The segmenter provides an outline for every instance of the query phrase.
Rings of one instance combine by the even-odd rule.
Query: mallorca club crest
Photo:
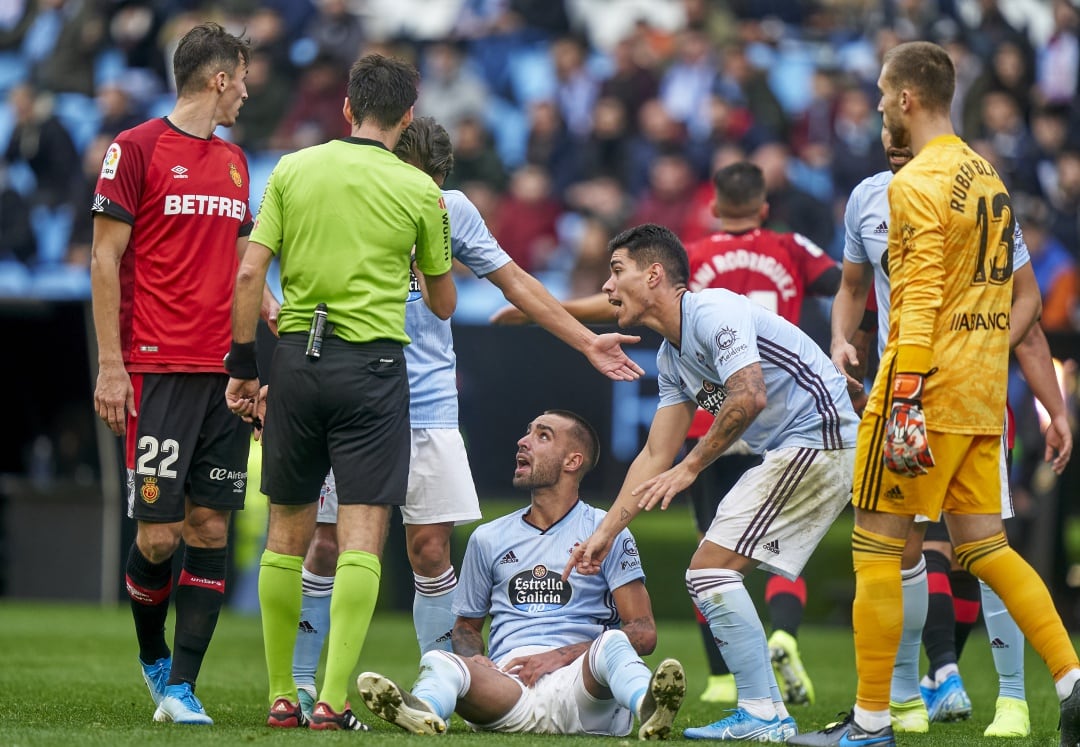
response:
[[[158,499],[160,495],[160,489],[157,483],[157,478],[152,476],[147,476],[143,478],[143,483],[140,492],[143,502],[149,505],[154,504]]]
[[[243,180],[239,171],[234,162],[230,162],[228,166],[229,170],[229,174],[232,181],[237,188],[243,188]]]

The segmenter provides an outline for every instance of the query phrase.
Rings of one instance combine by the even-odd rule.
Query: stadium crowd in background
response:
[[[253,203],[280,153],[345,135],[339,113],[347,66],[363,53],[382,50],[415,61],[424,79],[416,113],[444,121],[455,143],[457,166],[446,187],[462,189],[479,208],[499,242],[526,271],[539,272],[557,295],[593,292],[603,279],[601,229],[608,237],[633,223],[660,221],[688,241],[711,232],[709,177],[718,165],[747,156],[762,166],[769,184],[770,229],[801,232],[839,260],[842,244],[842,209],[855,184],[883,168],[874,82],[882,53],[900,40],[929,39],[945,44],[960,71],[954,113],[960,133],[999,168],[1012,192],[1025,192],[1044,204],[1048,234],[1075,256],[1080,235],[1080,144],[1077,140],[1078,13],[1071,1],[1005,3],[975,0],[747,2],[740,0],[617,0],[599,4],[578,0],[448,0],[435,10],[414,0],[195,1],[29,0],[7,4],[0,25],[0,145],[8,142],[5,181],[28,206],[34,242],[1,240],[9,261],[0,262],[0,294],[86,295],[85,251],[69,251],[87,194],[75,169],[56,174],[36,145],[47,137],[82,156],[136,121],[167,113],[172,81],[167,62],[179,36],[205,18],[251,38],[250,104],[231,136],[251,161]],[[464,282],[459,314],[482,320],[500,298],[488,284]]]

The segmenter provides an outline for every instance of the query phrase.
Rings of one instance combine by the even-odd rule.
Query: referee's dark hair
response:
[[[402,160],[420,169],[436,180],[445,179],[454,168],[454,158],[451,140],[445,128],[432,117],[417,117],[407,126],[394,149],[394,153]]]
[[[173,57],[173,72],[178,95],[197,93],[206,81],[197,77],[200,72],[207,76],[212,76],[222,70],[233,76],[240,60],[246,64],[250,61],[251,47],[248,40],[229,34],[219,23],[207,22],[194,27],[181,38]]]
[[[372,120],[381,130],[389,130],[395,127],[414,104],[418,96],[419,72],[410,64],[400,59],[371,54],[358,59],[351,68],[347,90],[348,100],[354,126],[358,126],[366,120]]]
[[[688,257],[684,245],[670,229],[657,224],[642,224],[625,230],[610,241],[607,249],[611,253],[621,248],[626,249],[629,256],[641,270],[654,262],[662,265],[669,282],[675,287],[684,286],[688,283],[689,269]]]
[[[557,409],[545,410],[545,414],[558,416],[570,420],[573,424],[570,431],[571,437],[578,442],[583,454],[583,468],[579,475],[582,477],[598,464],[600,448],[599,438],[593,426],[583,417],[569,410]]]

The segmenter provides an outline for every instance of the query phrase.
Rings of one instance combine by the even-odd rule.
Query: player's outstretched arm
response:
[[[538,324],[562,341],[583,354],[597,370],[613,380],[634,380],[643,374],[643,370],[622,351],[621,345],[639,342],[640,337],[613,333],[598,336],[570,314],[556,298],[534,277],[524,271],[514,261],[485,276],[502,291],[507,300]],[[604,295],[604,304],[608,309],[612,308]]]
[[[612,324],[616,322],[615,309],[608,301],[606,294],[601,293],[565,301],[560,304],[574,318],[586,324]],[[515,306],[508,306],[496,311],[489,320],[492,324],[501,325],[521,325],[534,321],[525,311]]]
[[[654,417],[646,444],[631,464],[618,495],[605,517],[586,541],[575,547],[563,573],[564,580],[575,568],[583,575],[599,574],[601,563],[610,550],[614,538],[645,506],[633,490],[670,467],[684,442],[694,416],[695,406],[693,402],[683,402],[659,408]]]

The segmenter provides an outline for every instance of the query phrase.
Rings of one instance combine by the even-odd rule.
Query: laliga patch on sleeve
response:
[[[105,179],[115,179],[116,174],[121,155],[121,146],[114,141],[109,147],[104,157],[101,171],[100,178]]]

